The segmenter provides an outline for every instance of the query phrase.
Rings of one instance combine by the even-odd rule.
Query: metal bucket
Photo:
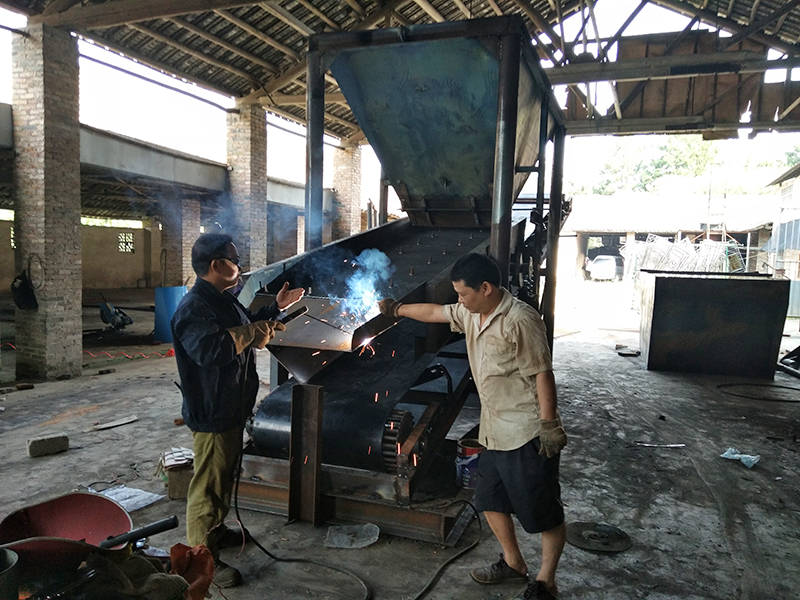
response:
[[[19,585],[17,568],[18,556],[15,552],[7,549],[0,549],[0,600],[18,600],[18,585]]]
[[[467,438],[458,441],[457,446],[456,468],[457,476],[457,482],[459,486],[468,489],[474,489],[477,483],[478,465],[480,452],[486,448],[475,439]]]

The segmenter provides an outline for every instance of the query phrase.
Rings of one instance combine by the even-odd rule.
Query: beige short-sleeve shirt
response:
[[[535,374],[553,369],[543,320],[532,307],[514,297],[502,287],[502,299],[495,310],[480,328],[480,314],[473,314],[461,304],[443,305],[444,316],[450,321],[451,330],[465,334],[470,366],[481,402],[481,412],[479,442],[489,449],[508,451],[521,447],[539,434],[540,413],[535,381]]]

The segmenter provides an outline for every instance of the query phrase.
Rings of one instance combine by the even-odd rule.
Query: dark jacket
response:
[[[183,396],[182,414],[186,424],[192,431],[220,433],[243,425],[253,409],[258,388],[258,378],[253,350],[249,348],[237,355],[233,340],[227,329],[259,320],[274,320],[280,313],[276,303],[264,307],[253,315],[229,292],[221,293],[207,281],[198,278],[192,289],[182,298],[171,320],[174,348]],[[245,394],[241,389],[245,371],[247,381]]]

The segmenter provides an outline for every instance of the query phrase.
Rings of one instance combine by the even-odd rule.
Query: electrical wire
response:
[[[270,558],[278,562],[301,563],[312,564],[340,572],[355,580],[362,588],[364,593],[363,600],[370,600],[372,593],[367,584],[357,575],[348,569],[312,559],[303,558],[281,557],[274,555],[261,544],[258,541],[251,533],[250,538],[255,545]],[[239,480],[240,480],[243,455],[243,449],[239,454],[237,473],[235,482],[234,499],[234,507],[237,521],[241,524],[242,529],[245,530],[239,511],[238,500]]]
[[[448,507],[461,503],[469,505],[474,512],[479,528],[479,534],[475,541],[467,547],[448,559],[436,570],[423,588],[412,600],[421,600],[433,587],[436,581],[446,568],[450,564],[476,547],[480,543],[482,536],[482,525],[478,511],[471,502],[464,500],[452,502]]]
[[[122,356],[129,359],[133,359],[141,357],[144,358],[160,357],[158,358],[175,357],[174,349],[170,349],[164,354],[156,352],[147,355],[141,352],[130,355],[123,352],[119,352],[113,355],[106,351],[102,351],[97,354],[84,350],[83,353],[88,354],[93,358],[104,355],[113,359]]]
[[[345,568],[312,559],[289,557],[280,557],[273,554],[268,550],[251,534],[249,537],[256,546],[270,558],[279,562],[312,564],[336,571],[348,576],[357,582],[361,587],[364,593],[363,600],[370,600],[372,597],[372,592],[366,583],[357,575],[353,572]],[[246,529],[240,515],[238,500],[239,483],[241,475],[243,456],[244,452],[242,447],[239,452],[233,498],[236,517],[244,532]],[[244,398],[249,362],[245,359],[242,382],[242,401],[241,406],[244,407]]]
[[[734,396],[748,399],[761,400],[775,402],[786,402],[795,403],[800,402],[800,388],[776,384],[762,383],[723,383],[716,386],[721,392]],[[743,394],[727,391],[727,388],[734,387],[747,387],[745,386],[758,387],[763,387],[775,389],[784,389],[798,392],[798,396],[794,399],[768,397]]]

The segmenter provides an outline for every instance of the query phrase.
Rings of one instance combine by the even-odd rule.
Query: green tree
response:
[[[788,167],[792,167],[800,163],[800,144],[791,149],[785,152],[786,163]]]
[[[659,143],[653,143],[652,138],[630,138],[619,141],[611,157],[600,171],[597,182],[593,187],[593,193],[607,195],[620,191],[630,191],[651,192],[656,191],[660,179],[667,176],[699,177],[706,173],[717,155],[717,150],[711,142],[704,141],[700,136],[681,135],[663,136]]]

